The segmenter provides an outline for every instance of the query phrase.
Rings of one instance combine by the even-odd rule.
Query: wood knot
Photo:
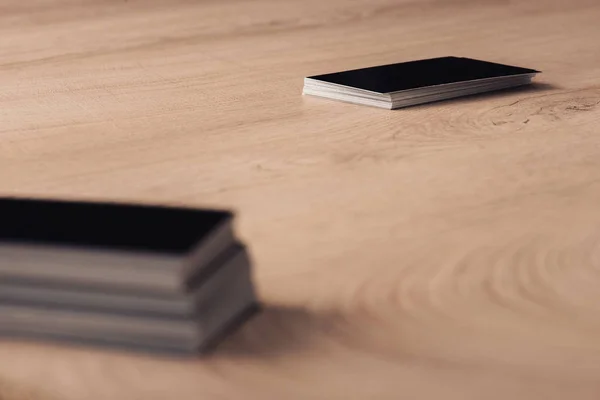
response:
[[[491,126],[506,129],[523,128],[525,124],[540,125],[553,123],[554,121],[576,118],[582,113],[595,110],[600,104],[600,90],[596,89],[585,89],[572,92],[563,92],[544,95],[534,96],[515,101],[509,104],[493,108],[486,112],[482,116],[483,122],[487,121]]]

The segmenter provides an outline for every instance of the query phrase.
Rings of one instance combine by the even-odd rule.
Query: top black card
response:
[[[379,93],[388,93],[431,86],[490,78],[497,78],[539,73],[536,70],[460,57],[441,57],[372,67],[333,73],[314,76],[308,78],[329,83],[336,84]]]
[[[99,203],[34,199],[0,198],[0,242],[9,242],[94,247],[167,253],[185,253],[205,237],[219,227],[230,222],[232,216],[230,212],[226,211],[110,203]]]

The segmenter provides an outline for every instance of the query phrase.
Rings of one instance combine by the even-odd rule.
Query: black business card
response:
[[[223,224],[229,223],[233,216],[230,211],[127,204],[40,199],[0,198],[0,242],[32,243],[151,251],[180,254],[187,252],[201,240]]]
[[[442,57],[364,68],[307,77],[314,80],[355,88],[378,93],[388,93],[453,83],[467,82],[476,80],[494,78],[501,78],[540,73],[538,71],[531,69],[460,57]]]

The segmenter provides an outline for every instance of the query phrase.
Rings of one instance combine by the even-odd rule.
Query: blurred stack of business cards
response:
[[[529,84],[539,71],[519,67],[460,57],[443,57],[370,67],[307,77],[304,81],[303,94],[318,96],[341,101],[390,109],[394,109],[508,88]]]
[[[157,206],[34,199],[1,198],[0,206],[0,337],[52,340],[164,352],[190,353],[212,349],[225,334],[237,326],[257,310],[257,299],[253,285],[249,256],[244,246],[234,237],[233,214],[227,211]]]

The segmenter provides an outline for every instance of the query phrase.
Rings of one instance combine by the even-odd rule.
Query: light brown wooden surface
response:
[[[544,1],[473,0],[237,1],[144,0],[1,0],[0,5],[0,194],[48,196],[230,207],[238,212],[238,231],[250,247],[255,261],[255,279],[267,309],[205,360],[183,361],[41,344],[0,341],[0,400],[100,399],[115,400],[146,399],[600,399],[600,4],[598,0]],[[445,55],[465,56],[544,70],[535,87],[394,111],[364,107],[300,96],[304,75]]]

